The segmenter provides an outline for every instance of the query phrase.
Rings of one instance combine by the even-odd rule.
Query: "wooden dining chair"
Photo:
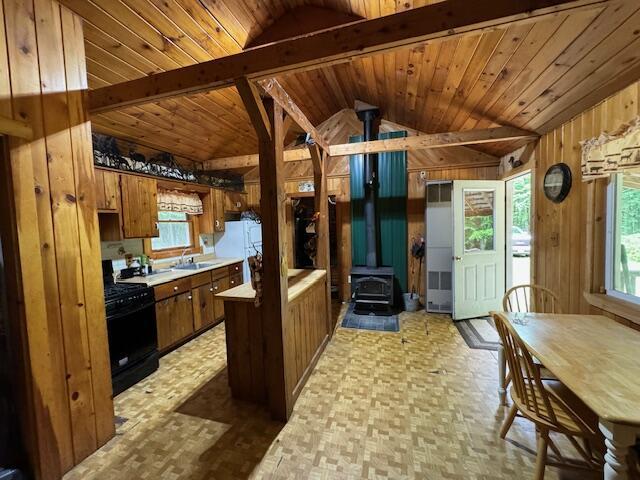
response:
[[[601,454],[604,450],[604,440],[598,428],[598,417],[591,410],[558,380],[545,380],[541,378],[539,369],[525,345],[507,319],[498,312],[493,315],[497,330],[504,347],[505,354],[512,376],[512,386],[510,390],[513,405],[510,415],[515,416],[517,412],[535,424],[537,435],[537,455],[534,480],[544,479],[544,473],[547,462],[547,452],[548,446],[568,466],[575,468],[602,469],[603,461]],[[585,462],[583,463],[565,459],[549,436],[550,431],[565,435]],[[579,443],[577,439],[581,439],[583,443]]]
[[[562,313],[559,299],[556,294],[547,288],[539,285],[518,285],[509,289],[502,298],[503,310],[509,312],[518,312],[523,313],[527,312],[544,313]],[[506,360],[502,351],[499,351],[499,378],[501,397],[501,404],[506,405],[506,391],[511,381],[511,374],[507,373]],[[555,377],[547,370],[534,358],[534,361],[539,368],[542,378],[548,379],[552,379]],[[503,426],[504,436],[508,432],[514,417],[510,412]]]
[[[562,313],[559,299],[556,294],[547,288],[539,285],[532,284],[530,285],[518,285],[511,288],[504,294],[502,303],[504,311],[511,312],[557,313],[558,314]]]

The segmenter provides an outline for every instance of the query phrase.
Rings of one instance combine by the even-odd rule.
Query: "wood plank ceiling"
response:
[[[640,3],[636,0],[615,0],[603,11],[590,11],[558,16],[550,20],[451,40],[282,77],[280,82],[316,126],[344,108],[351,108],[356,99],[380,106],[386,119],[426,133],[465,130],[506,124],[544,133],[640,76]],[[85,38],[90,89],[235,53],[265,41],[276,39],[296,29],[308,31],[358,17],[373,18],[436,1],[344,0],[60,0],[85,19]],[[236,90],[230,88],[207,93],[172,99],[93,116],[94,130],[199,161],[257,152],[257,141]],[[499,156],[512,151],[518,144],[485,145],[484,150]],[[335,18],[310,4],[339,12]]]

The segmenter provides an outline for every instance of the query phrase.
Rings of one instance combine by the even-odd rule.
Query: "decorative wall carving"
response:
[[[582,152],[581,168],[583,181],[604,177],[630,169],[640,169],[640,117],[636,117],[633,121],[625,124],[612,133],[605,132],[596,137],[581,142]]]

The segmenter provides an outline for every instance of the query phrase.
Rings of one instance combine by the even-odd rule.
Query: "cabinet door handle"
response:
[[[211,288],[210,287],[209,291],[212,292],[214,291],[214,288]],[[218,287],[215,288],[216,290],[217,288]]]
[[[190,295],[186,298],[188,298],[188,300],[192,300],[192,296]]]
[[[173,289],[175,291],[179,290],[178,289],[178,286],[174,286]]]

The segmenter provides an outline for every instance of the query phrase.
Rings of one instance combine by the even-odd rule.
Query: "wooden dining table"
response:
[[[530,352],[552,373],[599,416],[599,427],[605,438],[606,449],[604,471],[604,480],[625,480],[629,478],[628,453],[640,433],[640,333],[605,316],[594,315],[523,313],[510,313],[500,312],[512,325]]]

